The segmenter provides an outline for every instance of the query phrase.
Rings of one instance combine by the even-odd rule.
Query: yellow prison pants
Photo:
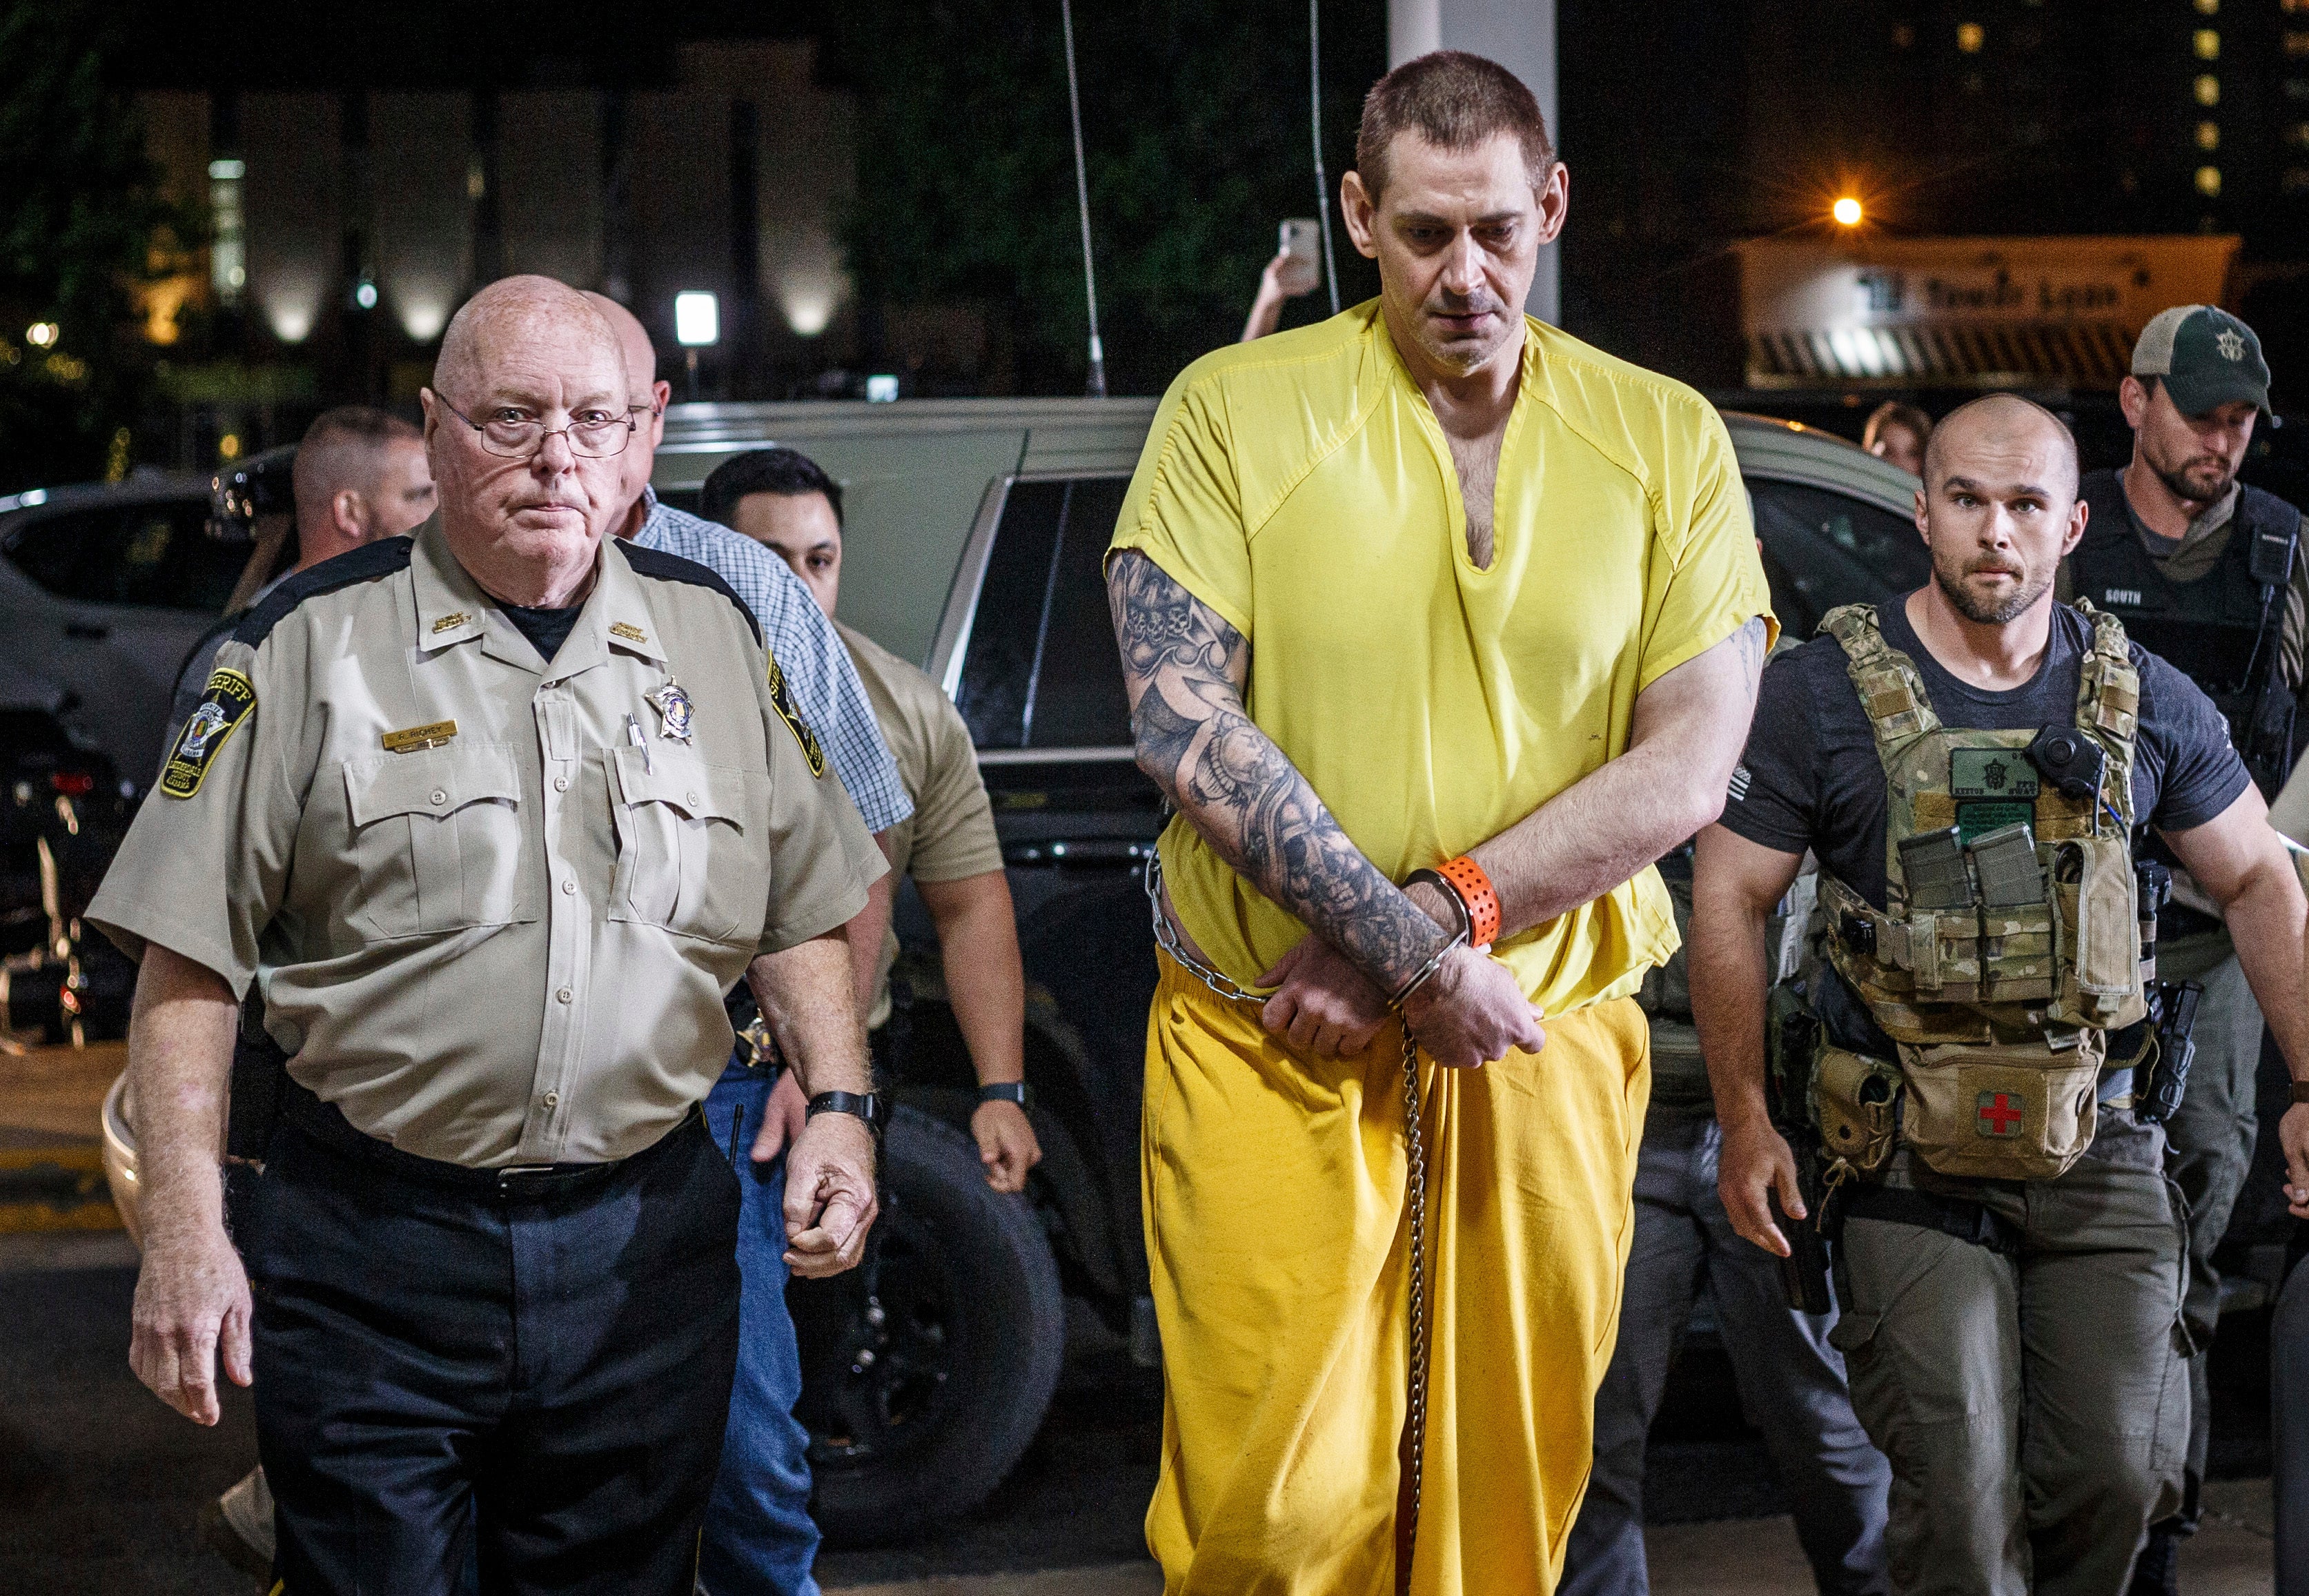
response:
[[[1407,1241],[1400,1030],[1390,1024],[1364,1055],[1336,1060],[1302,1058],[1263,1030],[1256,1006],[1222,1000],[1166,956],[1150,1022],[1142,1143],[1142,1198],[1167,1390],[1163,1466],[1146,1527],[1170,1596],[1392,1596],[1406,1364]],[[1410,1589],[1423,1596],[1511,1596],[1552,1591],[1592,1463],[1592,1399],[1612,1354],[1632,1225],[1630,1191],[1648,1088],[1648,1029],[1634,1001],[1621,998],[1548,1022],[1546,1048],[1474,1071],[1443,1070],[1421,1058],[1429,1180],[1430,1384],[1423,1499]]]

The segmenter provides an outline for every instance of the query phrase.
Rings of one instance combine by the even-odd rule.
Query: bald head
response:
[[[627,369],[631,403],[651,404],[656,359],[654,349],[645,328],[629,309],[607,296],[588,289],[581,295],[600,314],[618,338]]]
[[[1922,478],[1929,489],[1949,476],[1972,476],[1972,467],[1992,459],[2001,462],[2041,462],[2037,485],[2066,501],[2076,498],[2080,472],[2077,445],[2069,427],[2048,409],[2019,395],[1995,393],[1969,401],[1950,412],[1932,432],[1926,446]]]
[[[606,345],[624,373],[624,349],[616,331],[592,302],[593,298],[542,275],[519,275],[498,280],[481,289],[457,311],[445,332],[434,375],[434,388],[455,401],[470,400],[509,353],[547,339],[558,345]]]
[[[427,450],[437,486],[441,531],[456,559],[485,591],[506,603],[554,607],[574,602],[590,589],[600,540],[627,508],[623,476],[636,429],[628,410],[627,370],[617,334],[598,309],[579,293],[549,278],[521,275],[489,284],[460,309],[445,333],[434,385],[423,392]],[[511,444],[485,427],[515,428]]]
[[[634,442],[621,458],[628,512],[617,527],[620,536],[637,535],[646,516],[639,499],[653,471],[654,448],[663,440],[663,413],[671,386],[655,380],[655,352],[645,328],[628,308],[604,295],[587,290],[583,296],[602,317],[619,341],[628,380],[627,402],[647,409]]]

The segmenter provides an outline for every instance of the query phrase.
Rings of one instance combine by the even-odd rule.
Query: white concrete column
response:
[[[1439,48],[1463,49],[1499,62],[1523,81],[1535,96],[1559,149],[1562,142],[1557,85],[1555,0],[1388,0],[1390,66]],[[1526,308],[1543,320],[1554,324],[1560,317],[1560,246],[1552,246],[1543,252]]]

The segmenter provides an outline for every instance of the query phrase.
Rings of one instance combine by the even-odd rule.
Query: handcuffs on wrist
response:
[[[1469,857],[1462,854],[1436,869],[1423,868],[1413,871],[1405,880],[1404,886],[1424,881],[1438,887],[1457,913],[1459,924],[1451,937],[1388,1000],[1390,1009],[1399,1013],[1407,1000],[1440,970],[1446,958],[1459,946],[1489,946],[1497,941],[1502,922],[1499,896],[1485,871]]]

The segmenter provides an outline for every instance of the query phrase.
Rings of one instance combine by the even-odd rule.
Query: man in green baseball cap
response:
[[[2158,378],[2178,415],[2188,418],[2209,417],[2228,406],[2242,404],[2267,413],[2270,375],[2256,333],[2239,318],[2214,306],[2192,305],[2167,308],[2150,320],[2136,342],[2131,374],[2146,391],[2148,378]],[[2128,402],[2127,419],[2139,427]]]
[[[2062,591],[2117,614],[2131,639],[2179,668],[2214,700],[2264,798],[2276,794],[2293,765],[2309,598],[2309,564],[2298,552],[2300,513],[2293,505],[2236,479],[2260,416],[2269,410],[2270,373],[2254,331],[2219,307],[2192,304],[2163,310],[2142,329],[2118,398],[2136,441],[2127,467],[2088,474],[2080,485],[2088,525],[2063,572]],[[2154,1525],[2135,1570],[2134,1592],[2175,1591],[2178,1542],[2196,1527],[2210,1428],[2205,1352],[2218,1324],[2219,1276],[2211,1261],[2250,1166],[2257,1134],[2255,1081],[2264,1027],[2226,927],[2184,871],[2175,870],[2175,898],[2160,920],[2157,961],[2161,979],[2201,982],[2188,1091],[2167,1128],[2167,1170],[2187,1197],[2191,1230],[2184,1315],[2197,1354],[2190,1359],[2192,1420],[2181,1515]]]

